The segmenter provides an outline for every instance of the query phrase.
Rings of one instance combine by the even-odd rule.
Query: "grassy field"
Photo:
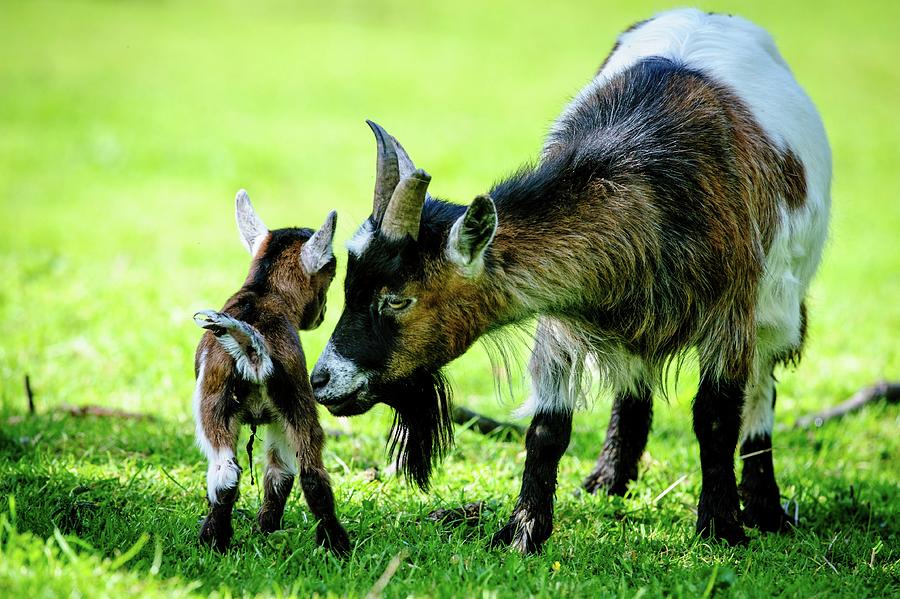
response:
[[[486,543],[515,502],[524,456],[521,442],[502,442],[457,429],[457,445],[428,496],[385,474],[383,444],[391,414],[384,408],[348,421],[322,417],[332,431],[325,458],[355,550],[344,562],[315,547],[312,522],[298,493],[289,500],[285,531],[265,538],[251,530],[260,490],[243,480],[235,550],[223,557],[197,547],[198,519],[204,511],[205,463],[192,441],[192,353],[200,334],[189,317],[195,310],[219,306],[242,280],[249,262],[233,226],[232,197],[245,186],[268,224],[317,226],[331,207],[338,208],[341,244],[370,210],[375,146],[363,119],[372,117],[388,128],[433,175],[433,192],[464,203],[536,153],[547,126],[605,56],[617,31],[667,5],[661,2],[456,2],[200,3],[152,2],[0,2],[0,411],[0,596],[13,597],[160,595],[363,595],[373,589],[389,596],[898,596],[900,586],[900,410],[881,404],[808,433],[789,428],[798,416],[837,402],[880,377],[900,378],[900,152],[899,4],[892,2],[703,2],[705,8],[744,14],[772,31],[798,78],[819,105],[832,141],[835,165],[833,230],[823,267],[811,295],[808,349],[800,368],[780,375],[776,465],[784,497],[798,504],[801,527],[790,536],[754,536],[748,547],[735,549],[701,543],[692,534],[700,482],[698,453],[688,417],[696,377],[686,372],[668,404],[660,402],[640,481],[626,499],[584,496],[577,492],[602,443],[609,407],[607,400],[576,417],[574,437],[560,472],[555,532],[541,557],[486,550]],[[497,402],[487,356],[477,347],[449,368],[459,403],[502,418],[524,397],[523,384]],[[484,499],[487,508],[479,525],[453,528],[426,520],[429,510]],[[337,318],[342,296],[338,283],[324,327],[303,337],[309,360],[315,360]],[[70,416],[63,405],[96,405],[149,414],[144,420]],[[28,416],[22,379],[30,374],[38,413]],[[677,480],[683,481],[658,502],[655,497]]]

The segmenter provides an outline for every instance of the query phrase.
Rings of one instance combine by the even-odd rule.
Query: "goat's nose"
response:
[[[314,391],[320,391],[325,387],[326,387],[330,380],[330,372],[325,368],[315,367],[311,375],[310,381]]]

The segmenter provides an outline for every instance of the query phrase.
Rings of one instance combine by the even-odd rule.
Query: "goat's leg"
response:
[[[237,438],[238,426],[234,419],[224,420],[211,411],[202,414],[197,423],[197,433],[198,441],[209,462],[207,474],[207,496],[209,511],[201,525],[199,536],[200,541],[221,552],[227,550],[233,536],[232,519],[233,507],[239,496],[239,484],[241,469],[235,458],[235,447]]]
[[[572,425],[572,415],[570,411],[552,413],[539,413],[534,416],[526,436],[526,460],[519,497],[513,512],[505,526],[493,536],[491,546],[511,545],[524,554],[539,553],[552,532],[554,495],[556,488],[558,464],[569,443]]]
[[[350,547],[348,535],[341,525],[335,513],[334,497],[322,457],[325,439],[324,432],[318,421],[317,406],[312,393],[307,372],[302,359],[302,352],[298,344],[296,350],[282,360],[276,360],[273,373],[267,382],[268,394],[280,418],[287,444],[296,459],[302,491],[312,514],[317,520],[316,536],[318,543],[339,554],[348,553]],[[297,344],[295,331],[291,330],[283,339],[284,344]]]
[[[316,535],[318,543],[339,554],[349,553],[350,545],[348,535],[336,517],[334,497],[330,482],[322,460],[325,436],[319,423],[316,408],[305,372],[292,377],[286,376],[279,368],[268,384],[269,394],[281,416],[287,441],[296,458],[302,491],[310,510],[317,521]]]
[[[266,446],[267,465],[263,481],[264,491],[264,499],[257,516],[258,523],[261,531],[268,533],[273,532],[281,528],[283,514],[287,500],[293,487],[296,474],[296,463],[294,452],[288,443],[282,423],[276,421],[267,427]]]
[[[638,478],[638,463],[645,449],[652,419],[652,394],[649,387],[642,385],[637,393],[626,391],[618,394],[613,403],[609,424],[603,447],[594,469],[583,482],[583,487],[590,493],[601,491],[611,495],[624,495],[630,482]]]
[[[301,487],[308,506],[317,521],[316,533],[317,543],[339,554],[347,554],[350,548],[349,537],[336,516],[334,496],[329,479],[322,460],[322,451],[324,444],[324,433],[317,420],[305,422],[303,428],[288,428],[289,439],[293,437],[299,463]]]
[[[775,382],[772,372],[772,363],[765,363],[758,369],[755,382],[746,395],[743,413],[740,452],[743,458],[742,477],[738,492],[743,502],[743,521],[748,526],[769,532],[790,530],[790,520],[780,505],[780,492],[775,478],[772,451],[772,432],[774,424],[774,410],[776,398]]]
[[[698,508],[697,532],[702,536],[725,540],[730,544],[739,544],[747,541],[740,519],[740,508],[734,466],[734,456],[738,440],[742,407],[746,380],[733,381],[713,378],[703,373],[693,408],[694,431],[699,443],[702,478],[702,486]]]
[[[572,394],[573,358],[566,350],[565,330],[552,320],[541,319],[529,367],[531,371],[533,385],[532,398],[535,414],[526,435],[526,459],[520,493],[515,507],[505,526],[492,537],[491,546],[511,545],[524,554],[539,553],[552,532],[553,522],[553,507],[559,462],[569,444],[572,426],[572,413],[576,400]]]
[[[350,547],[349,537],[336,516],[334,497],[327,473],[320,460],[316,463],[301,465],[300,478],[303,493],[311,512],[317,520],[316,537],[319,544],[340,555],[348,554]]]

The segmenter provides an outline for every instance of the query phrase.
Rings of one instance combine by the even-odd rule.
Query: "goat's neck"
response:
[[[485,292],[494,297],[494,319],[501,325],[522,320],[537,314],[563,314],[587,303],[608,309],[622,299],[625,288],[631,284],[639,258],[633,235],[629,234],[631,217],[623,218],[608,206],[618,204],[614,196],[625,192],[599,182],[572,192],[572,182],[542,171],[546,167],[539,167],[532,172],[517,176],[497,186],[493,192],[498,209],[499,227],[485,257],[486,271],[483,277]]]

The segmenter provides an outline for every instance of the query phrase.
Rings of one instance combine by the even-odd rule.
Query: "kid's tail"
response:
[[[193,318],[197,325],[213,333],[221,346],[234,359],[239,374],[246,380],[256,383],[262,383],[272,374],[273,366],[269,346],[259,331],[246,322],[233,318],[227,314],[210,310],[205,310],[196,313]]]

